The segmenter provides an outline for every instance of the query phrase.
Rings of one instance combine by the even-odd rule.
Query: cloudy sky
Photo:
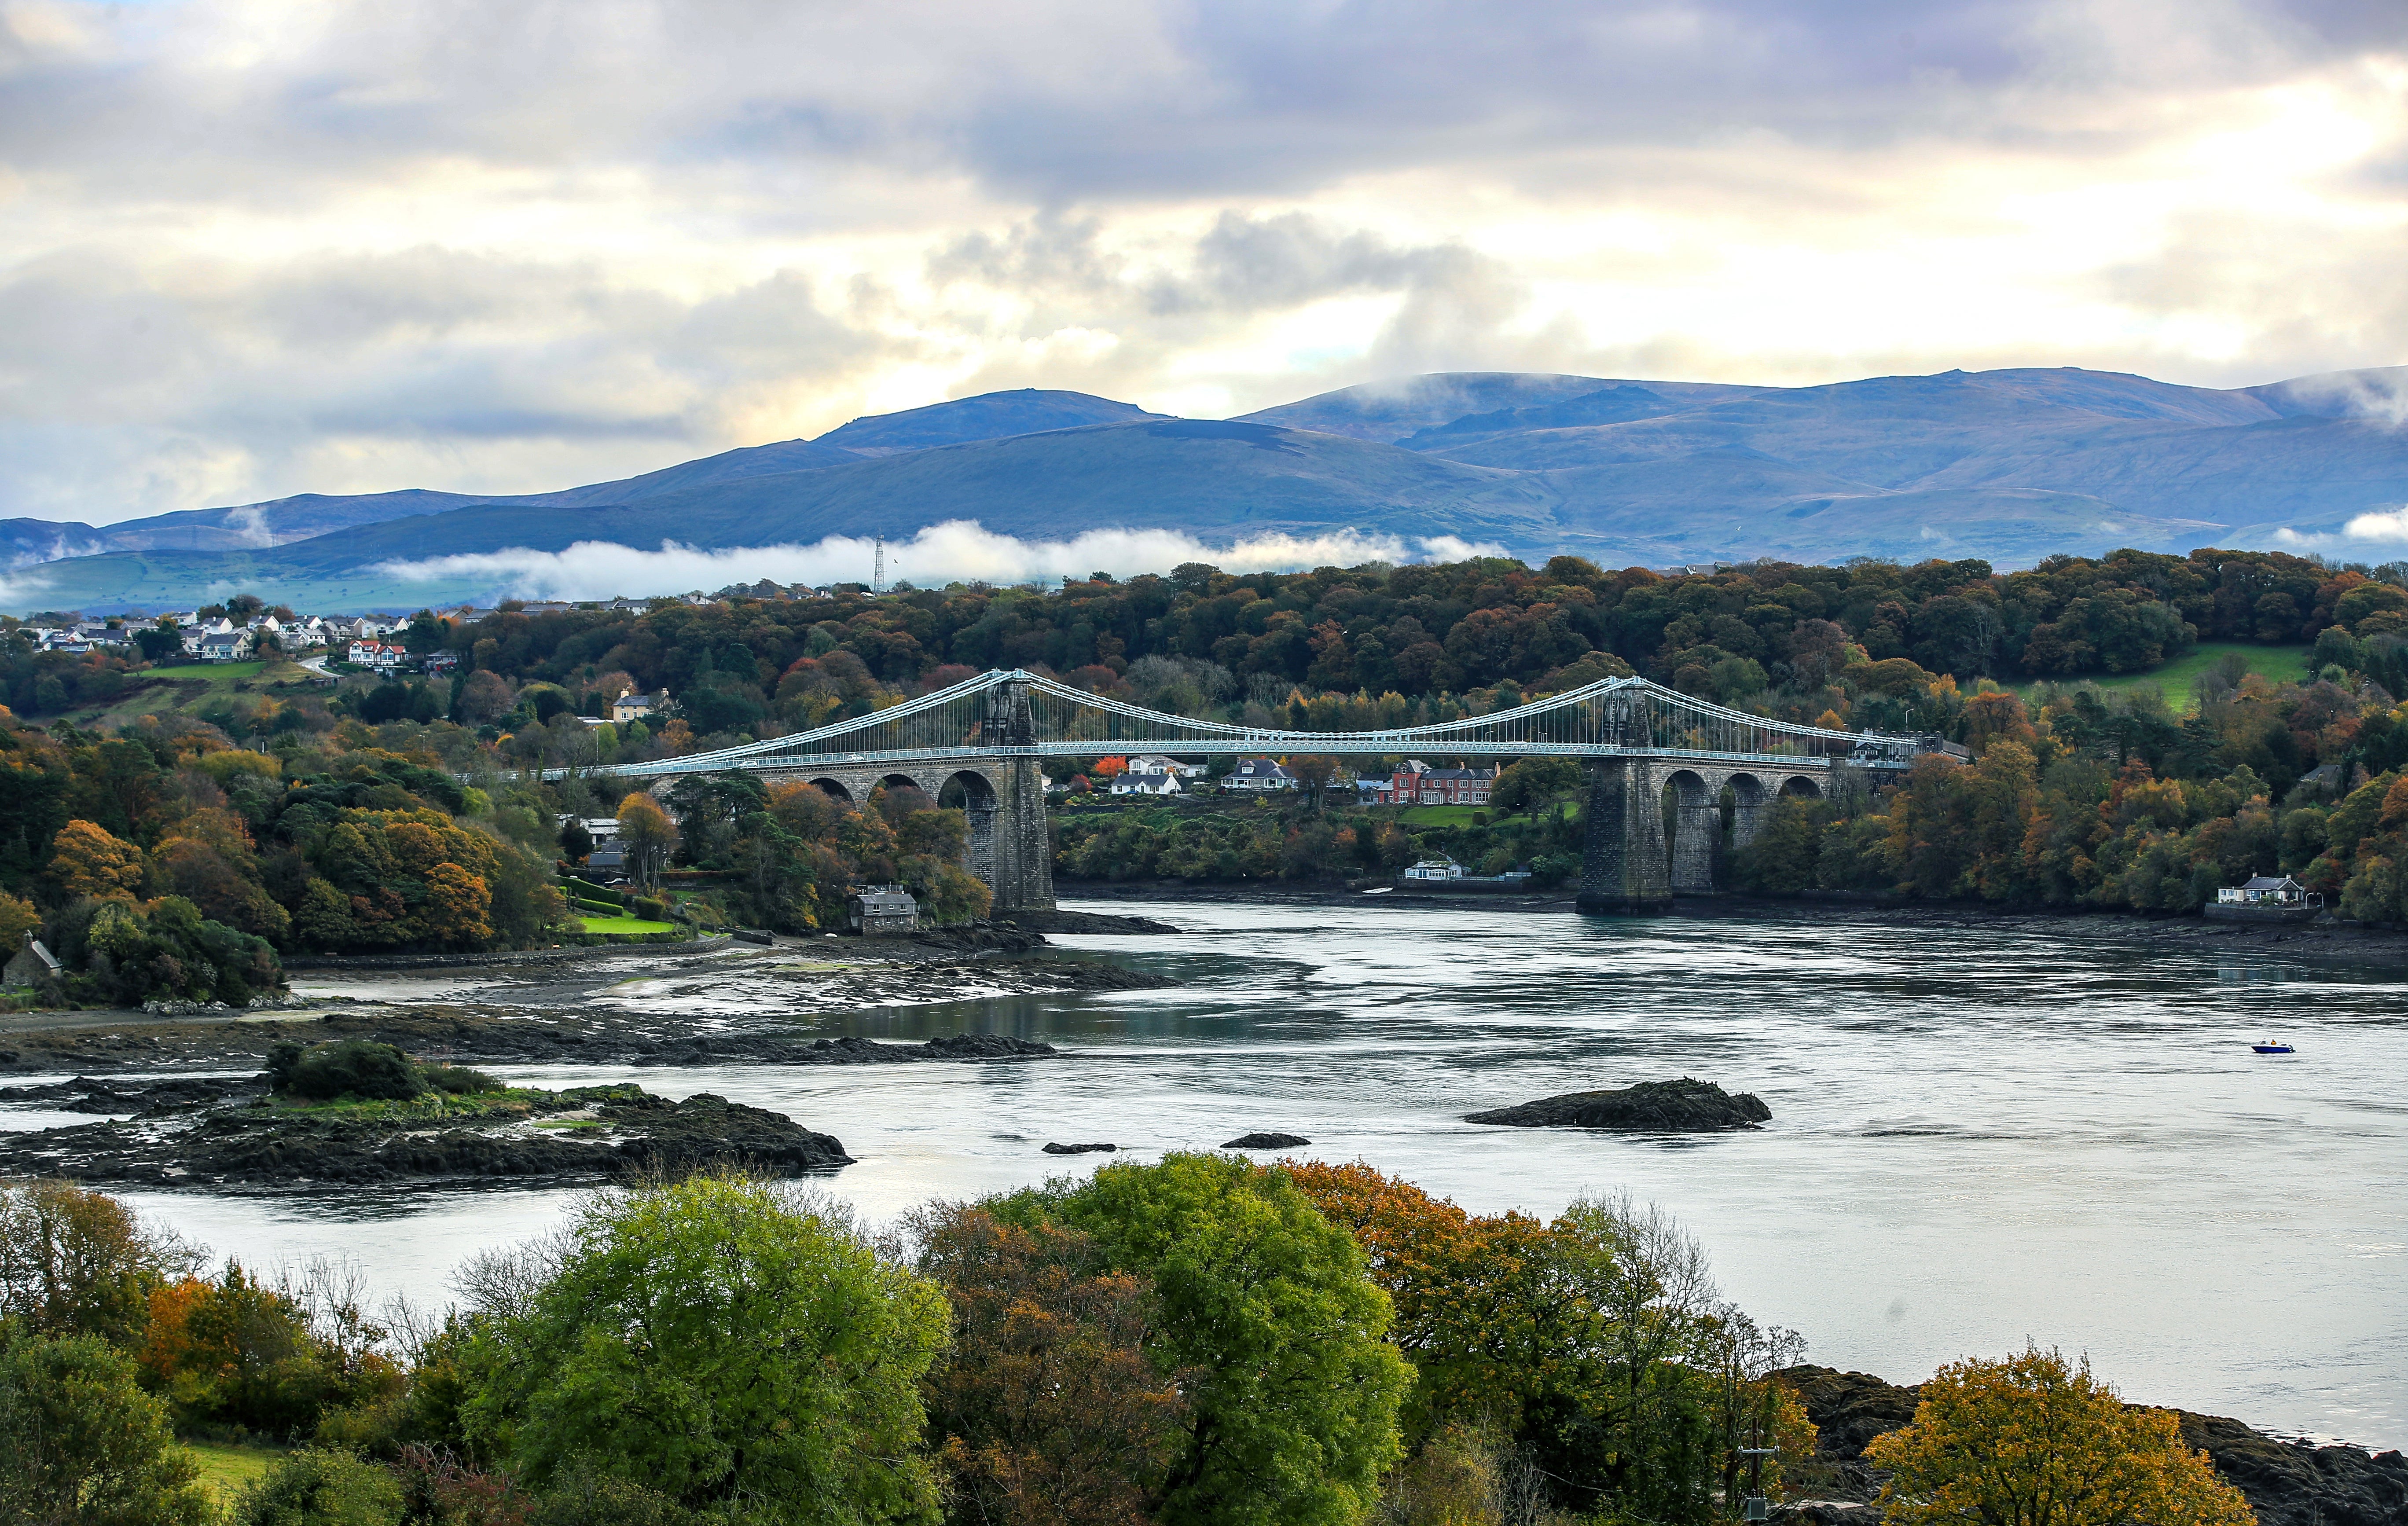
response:
[[[1027,384],[1096,392],[1168,412],[1216,417],[1398,373],[1476,368],[1793,384],[1956,366],[2079,364],[2215,386],[2408,360],[2408,6],[2394,0],[1639,0],[1624,3],[1090,0],[165,0],[151,5],[0,0],[0,514],[95,521],[308,492],[543,490],[626,474],[728,447],[817,434],[856,416]]]

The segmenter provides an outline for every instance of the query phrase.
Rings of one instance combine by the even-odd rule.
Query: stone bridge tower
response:
[[[1589,762],[1584,863],[1577,906],[1584,913],[1652,915],[1669,910],[1675,894],[1714,894],[1717,850],[1723,846],[1722,796],[1727,788],[1733,797],[1729,847],[1744,847],[1759,834],[1781,795],[1823,796],[1831,786],[1828,768],[1785,767],[1776,762],[1744,763],[1626,754]]]
[[[1053,908],[1056,902],[1051,874],[1051,845],[1041,762],[1030,752],[1015,750],[1034,747],[1035,732],[1029,684],[1018,680],[997,685],[988,694],[977,736],[967,754],[924,762],[913,760],[876,763],[798,763],[760,771],[763,779],[806,779],[838,799],[861,803],[883,784],[915,786],[935,801],[964,809],[968,828],[965,866],[991,890],[994,915]],[[979,755],[980,746],[996,748],[995,754]]]

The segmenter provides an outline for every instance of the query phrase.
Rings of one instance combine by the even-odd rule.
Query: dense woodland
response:
[[[1484,712],[1631,670],[1747,710],[1829,726],[1938,732],[1972,749],[1972,764],[1926,763],[1902,787],[1862,799],[1783,804],[1758,842],[1727,853],[1724,882],[1768,894],[1858,891],[2181,912],[2252,873],[2295,872],[2353,919],[2407,920],[2408,601],[2400,566],[2341,569],[2281,553],[2202,551],[2185,558],[2126,552],[1997,575],[1985,563],[1765,564],[1672,579],[1561,557],[1538,569],[1501,560],[1236,578],[1197,565],[1122,583],[1099,577],[1050,591],[971,587],[536,615],[506,609],[470,625],[423,614],[407,644],[460,655],[454,675],[237,693],[80,726],[54,711],[144,692],[145,655],[36,653],[20,635],[0,639],[14,711],[0,721],[0,934],[39,926],[88,1000],[244,999],[277,987],[280,952],[519,947],[552,941],[576,926],[556,885],[560,817],[613,814],[624,793],[579,768],[765,736],[866,713],[999,663],[1024,665],[1167,711],[1318,730],[1389,727]],[[1480,870],[1522,864],[1551,884],[1578,869],[1577,783],[1536,762],[1516,765],[1495,808],[1467,823],[1347,808],[1340,790],[1242,808],[1061,815],[1055,868],[1066,878],[1324,879],[1386,873],[1439,850]],[[722,777],[681,784],[638,846],[639,878],[688,876],[700,915],[796,931],[835,926],[853,884],[901,880],[942,920],[982,913],[986,892],[959,867],[962,818],[907,789],[854,805]],[[2210,637],[2311,647],[2296,679],[2269,679],[2228,661],[2179,708],[2152,688],[2100,689],[2086,677],[2148,669]],[[652,723],[588,724],[628,689],[671,696]],[[526,780],[531,763],[569,770],[549,785]]]
[[[369,1304],[355,1277],[324,1263],[280,1278],[201,1260],[107,1197],[61,1183],[0,1183],[0,1519],[157,1526],[1698,1526],[1736,1518],[1754,1474],[1740,1448],[1777,1446],[1761,1476],[1769,1496],[1810,1497],[1821,1479],[1804,1406],[1776,1375],[1801,1347],[1719,1296],[1702,1248],[1662,1210],[1623,1197],[1577,1199],[1559,1217],[1477,1216],[1367,1167],[1181,1153],[977,1201],[931,1203],[877,1236],[832,1201],[789,1185],[712,1175],[589,1195],[552,1235],[469,1262],[444,1315]],[[1912,1426],[1883,1438],[1899,1523],[2030,1519],[1989,1512],[2043,1482],[2080,1479],[2057,1526],[2157,1520],[2245,1526],[2250,1512],[2160,1411],[2128,1410],[2083,1368],[2031,1351],[1943,1369]],[[179,1440],[291,1447],[221,1514]],[[383,1057],[308,1052],[283,1077],[408,1069],[397,1050],[352,1042]],[[320,1105],[386,1107],[347,1092]]]

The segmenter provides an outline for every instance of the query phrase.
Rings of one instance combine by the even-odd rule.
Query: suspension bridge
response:
[[[965,809],[970,825],[967,866],[991,888],[997,911],[1050,907],[1054,902],[1045,807],[1044,761],[1112,755],[1410,757],[1470,761],[1559,755],[1579,759],[1587,774],[1582,909],[1630,913],[1664,910],[1675,892],[1711,891],[1725,791],[1732,796],[1731,842],[1751,841],[1782,794],[1821,796],[1865,782],[1870,770],[1899,770],[1944,745],[1934,735],[1841,731],[1781,722],[1730,709],[1638,677],[1609,678],[1507,710],[1420,726],[1356,732],[1318,732],[1254,727],[1162,714],[1020,670],[994,671],[867,715],[798,734],[684,757],[602,766],[595,774],[638,780],[739,771],[810,782],[842,799],[862,800],[881,785],[908,784]]]

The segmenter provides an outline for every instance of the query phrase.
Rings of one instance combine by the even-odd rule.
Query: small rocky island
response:
[[[1641,1082],[1626,1088],[1562,1094],[1517,1105],[1467,1115],[1467,1122],[1526,1127],[1569,1127],[1638,1133],[1702,1133],[1755,1129],[1772,1117],[1770,1108],[1753,1093],[1727,1093],[1718,1084],[1684,1077],[1677,1080]]]
[[[14,1090],[8,1101],[44,1101],[67,1111],[135,1115],[129,1119],[0,1135],[0,1173],[165,1187],[341,1186],[512,1181],[585,1182],[727,1165],[785,1177],[853,1164],[839,1141],[777,1114],[705,1093],[674,1103],[626,1083],[551,1091],[506,1086],[480,1072],[414,1060],[394,1046],[348,1039],[313,1048],[280,1044],[265,1075],[235,1080],[76,1081]]]

